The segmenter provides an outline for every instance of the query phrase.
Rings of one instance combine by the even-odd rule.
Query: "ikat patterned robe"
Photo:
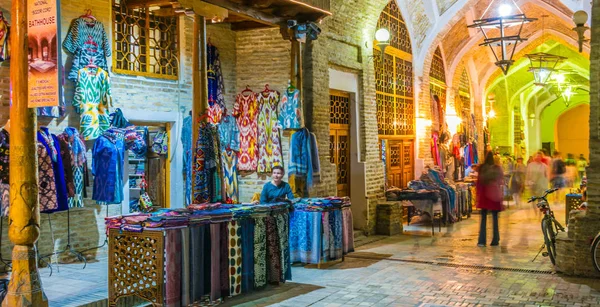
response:
[[[284,93],[281,98],[281,101],[278,106],[279,116],[279,123],[282,129],[298,129],[302,128],[302,110],[300,100],[300,92],[296,89],[292,90],[288,89]]]
[[[73,103],[74,108],[81,116],[80,123],[82,137],[86,140],[91,140],[96,139],[105,131],[110,128],[109,107],[111,103],[111,94],[109,77],[107,72],[100,68],[83,68],[79,70],[78,77]]]
[[[238,94],[234,108],[233,116],[237,118],[237,122],[240,132],[240,150],[238,154],[238,171],[256,171],[257,167],[257,131],[258,131],[256,118],[258,110],[258,106],[255,93],[251,92]]]
[[[282,166],[283,164],[281,149],[279,129],[277,112],[277,108],[280,98],[280,93],[276,91],[263,91],[257,95],[259,110],[257,123],[258,129],[258,162],[257,169],[258,173],[270,173],[273,166]]]

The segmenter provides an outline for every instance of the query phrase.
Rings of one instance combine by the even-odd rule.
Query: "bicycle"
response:
[[[533,196],[527,201],[530,203],[539,200],[539,201],[536,205],[544,215],[541,222],[542,231],[544,236],[544,242],[538,254],[545,248],[548,251],[541,254],[545,257],[549,257],[554,266],[556,259],[556,249],[555,244],[558,231],[565,231],[564,227],[557,221],[546,197],[550,194],[558,190],[559,189],[549,189],[545,191],[543,196]],[[537,254],[536,256],[533,261],[537,258]]]
[[[596,270],[600,273],[600,232],[599,232],[594,239],[591,248],[592,261]]]

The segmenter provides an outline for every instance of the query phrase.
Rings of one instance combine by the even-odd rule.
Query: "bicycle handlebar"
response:
[[[560,189],[556,188],[552,188],[554,189],[549,189],[545,191],[543,196],[532,196],[528,201],[528,203],[535,202],[533,201],[540,200],[545,200],[547,201],[546,197],[547,195],[552,193]]]

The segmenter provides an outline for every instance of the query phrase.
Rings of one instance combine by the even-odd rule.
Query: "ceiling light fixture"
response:
[[[538,86],[545,86],[549,80],[552,73],[556,70],[556,66],[568,58],[543,52],[536,52],[538,53],[527,54],[526,56],[530,61],[530,67],[528,71],[534,74],[534,84]],[[544,19],[549,15],[542,15],[542,38],[544,38],[544,34],[545,28]]]
[[[572,19],[576,26],[576,27],[572,29],[577,32],[578,36],[579,52],[581,53],[583,49],[583,43],[589,41],[588,39],[585,39],[585,32],[590,28],[586,26],[585,25],[588,19],[588,15],[586,11],[581,10],[576,12],[575,12]]]
[[[378,46],[381,52],[381,57],[383,63],[383,61],[386,47],[389,46],[390,34],[388,30],[384,28],[381,28],[376,31],[375,36],[377,43],[376,45]]]
[[[529,18],[524,14],[513,0],[505,0],[498,8],[499,17],[490,16],[486,16],[491,6],[494,4],[495,0],[492,0],[478,21],[474,19],[473,24],[466,26],[469,28],[479,28],[484,36],[484,42],[479,46],[489,46],[496,60],[495,65],[499,67],[506,76],[510,67],[514,62],[513,57],[515,53],[517,44],[528,39],[521,37],[521,32],[524,24],[537,20],[536,18]],[[519,12],[516,14],[512,14],[514,7]],[[499,31],[499,36],[494,36],[497,32],[491,30],[495,29]]]

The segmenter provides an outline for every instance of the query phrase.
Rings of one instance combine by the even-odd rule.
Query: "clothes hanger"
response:
[[[86,9],[84,12],[84,14],[80,16],[80,18],[89,19],[93,21],[94,23],[96,20],[96,19],[92,14],[92,10],[90,9]],[[88,26],[90,23],[91,22],[88,22]]]
[[[246,93],[250,93],[254,92],[249,88],[249,85],[247,85],[245,89],[241,92],[242,94]]]
[[[291,80],[288,80],[288,87],[287,89],[290,93],[296,90],[296,87],[292,85]]]
[[[270,92],[273,91],[269,88],[269,84],[265,84],[265,88],[264,88],[263,92]]]

